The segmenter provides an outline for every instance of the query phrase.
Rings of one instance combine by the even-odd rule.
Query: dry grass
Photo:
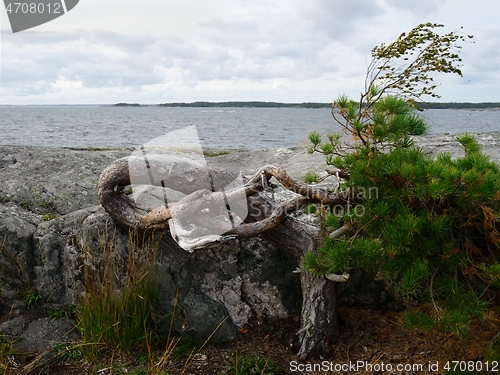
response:
[[[158,248],[158,243],[153,236],[140,238],[136,231],[130,231],[128,249],[127,253],[121,253],[116,243],[114,234],[104,233],[100,235],[99,247],[97,255],[92,247],[82,241],[81,256],[83,260],[84,284],[85,293],[79,302],[76,317],[76,325],[82,335],[86,354],[91,356],[104,349],[122,351],[127,351],[136,345],[147,345],[155,339],[154,321],[155,317],[154,310],[159,292],[154,274]]]
[[[116,249],[114,234],[102,233],[97,247],[81,242],[81,258],[87,292],[78,307],[78,323],[84,334],[82,341],[64,347],[58,359],[46,367],[37,369],[37,374],[53,375],[62,374],[81,375],[85,374],[182,375],[192,374],[217,375],[284,373],[300,374],[300,371],[292,371],[296,358],[296,334],[299,324],[299,316],[277,321],[254,321],[242,329],[239,342],[214,345],[206,341],[169,336],[161,341],[155,333],[154,304],[156,296],[154,279],[159,244],[152,238],[140,238],[132,231],[129,238],[129,251],[120,254]],[[340,365],[360,361],[367,364],[424,365],[419,374],[445,374],[444,366],[447,361],[471,361],[478,363],[500,361],[500,308],[492,305],[490,311],[481,319],[474,321],[468,333],[461,338],[449,333],[415,328],[409,326],[406,312],[386,312],[340,308],[339,313],[342,322],[339,341],[330,347],[325,358],[299,364],[311,368],[306,374],[372,374],[363,367],[358,371],[314,371],[314,367],[326,361],[331,365]],[[0,340],[0,375],[16,374],[7,366],[16,357],[11,354],[11,343]],[[429,366],[439,362],[439,371],[430,371]],[[491,300],[496,301],[498,296],[492,294]],[[411,312],[417,313],[423,306]],[[399,373],[387,371],[383,374]]]
[[[404,328],[404,312],[359,310],[340,308],[339,312],[342,322],[339,341],[330,347],[326,357],[299,364],[310,367],[311,371],[302,371],[308,375],[331,374],[410,374],[412,371],[396,372],[396,365],[411,366],[423,365],[423,369],[417,374],[449,374],[443,369],[447,361],[471,361],[478,363],[500,361],[499,312],[492,311],[490,317],[475,322],[467,337],[459,338],[453,334]],[[91,364],[86,360],[68,361],[52,366],[41,373],[47,375],[68,374],[79,375],[88,374],[181,375],[233,375],[268,374],[301,374],[301,371],[292,371],[297,349],[295,345],[299,316],[293,316],[287,319],[276,321],[254,321],[241,330],[239,342],[214,345],[204,343],[187,351],[177,359],[176,348],[185,345],[184,339],[172,338],[162,343],[157,342],[148,347],[137,347],[127,353],[109,352],[95,359]],[[362,367],[357,371],[314,371],[314,367],[324,362],[334,365],[362,362],[368,365],[391,364],[395,371],[371,372]],[[429,366],[439,362],[439,371],[430,371]]]

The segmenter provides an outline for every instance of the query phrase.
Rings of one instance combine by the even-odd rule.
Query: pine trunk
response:
[[[328,280],[323,276],[315,276],[308,272],[301,274],[301,282],[303,299],[303,303],[301,315],[301,328],[299,332],[299,350],[297,354],[300,360],[305,360],[308,358],[318,355],[324,356],[328,344],[336,342],[338,338],[338,319],[336,309],[335,283]]]
[[[309,272],[301,272],[301,281],[303,303],[301,313],[301,326],[298,332],[298,351],[297,355],[301,361],[316,356],[324,356],[328,345],[337,341],[339,334],[339,327],[336,306],[336,283],[328,280],[323,276],[315,276]],[[271,231],[266,232],[262,235],[276,246],[290,253],[300,266],[304,255],[308,252],[317,250],[319,243],[319,231],[317,227],[289,217]]]

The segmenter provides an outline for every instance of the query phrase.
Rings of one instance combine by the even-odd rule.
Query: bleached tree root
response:
[[[244,179],[243,185],[224,192],[221,190],[237,177],[238,173],[226,170],[209,168],[187,160],[167,160],[160,155],[148,157],[148,168],[154,171],[154,176],[148,172],[133,170],[133,165],[126,159],[117,160],[103,171],[98,181],[98,194],[102,205],[112,218],[125,225],[139,229],[167,229],[173,213],[177,210],[194,212],[198,209],[220,199],[216,194],[225,194],[229,197],[244,194],[247,198],[248,214],[244,221],[227,232],[223,236],[248,237],[262,235],[271,243],[290,254],[300,267],[304,255],[310,251],[316,251],[319,243],[319,227],[295,219],[289,215],[308,204],[316,202],[328,206],[347,205],[350,198],[348,192],[335,192],[298,182],[291,178],[282,167],[274,165],[263,166],[254,176]],[[302,361],[312,356],[324,354],[327,346],[338,339],[338,319],[336,313],[335,283],[324,276],[315,276],[308,272],[301,272],[301,279],[303,295],[303,305],[301,315],[301,327],[298,334],[299,346],[298,356]],[[179,191],[187,195],[178,202],[150,208],[138,206],[125,192],[125,188],[131,183],[131,174],[135,174],[136,180],[145,185],[161,186]],[[298,194],[288,202],[279,204],[265,192],[270,190],[271,185],[269,180],[272,176],[287,189]],[[211,179],[212,183],[207,185],[207,176]],[[218,183],[214,190],[213,180]],[[206,242],[201,241],[201,246],[205,246]]]

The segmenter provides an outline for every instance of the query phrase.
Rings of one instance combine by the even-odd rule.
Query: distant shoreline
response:
[[[163,103],[152,105],[143,105],[136,103],[118,103],[111,105],[118,107],[148,107],[152,106],[157,107],[189,107],[204,108],[208,107],[223,108],[331,108],[331,103],[306,102],[302,103],[292,103],[270,102],[251,101],[249,102],[240,101],[220,102],[211,102],[199,101],[188,103],[183,102]]]
[[[189,103],[183,102],[162,103],[154,105],[142,105],[138,103],[118,103],[111,105],[115,107],[148,107],[152,106],[157,107],[181,107],[208,108],[212,107],[217,108],[331,108],[332,103],[309,102],[295,103],[268,102],[260,101],[239,101],[217,102],[198,101]],[[472,102],[422,102],[417,105],[423,109],[467,109],[476,110],[485,109],[500,110],[500,103],[496,102],[470,103]]]

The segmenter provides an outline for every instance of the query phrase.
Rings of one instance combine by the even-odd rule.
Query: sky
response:
[[[341,93],[356,99],[360,97],[372,47],[393,41],[402,33],[426,21],[445,24],[442,32],[456,31],[474,35],[475,43],[465,42],[461,51],[463,76],[437,75],[439,102],[500,102],[500,2],[496,0],[274,0],[140,0],[80,0],[76,7],[66,14],[50,22],[22,32],[12,33],[4,5],[0,4],[1,51],[0,64],[0,104],[109,104],[121,102],[152,104],[171,102],[222,101],[333,102]]]

